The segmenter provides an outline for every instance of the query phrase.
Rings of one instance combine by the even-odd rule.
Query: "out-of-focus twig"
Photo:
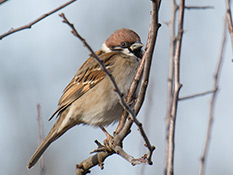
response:
[[[233,53],[233,30],[232,15],[230,5],[231,4],[231,0],[226,0],[226,14],[227,18],[228,26],[229,33],[231,37],[232,51]]]
[[[169,131],[171,114],[173,97],[173,93],[174,85],[173,81],[174,73],[174,54],[176,41],[175,32],[176,12],[177,14],[178,7],[175,0],[171,0],[170,2],[171,6],[171,18],[168,24],[170,32],[170,49],[169,64],[169,68],[167,84],[167,91],[168,89],[167,96],[167,105],[166,124],[166,141],[165,156],[164,173],[165,175],[167,174],[168,164],[168,159],[169,153],[168,155],[169,145]]]
[[[214,115],[213,115],[215,107],[217,95],[218,90],[219,86],[219,78],[224,56],[226,39],[226,19],[225,17],[224,23],[223,38],[221,47],[220,54],[217,66],[216,71],[214,75],[214,82],[213,89],[214,93],[212,95],[210,103],[210,109],[208,125],[206,136],[205,143],[202,155],[201,154],[200,164],[199,175],[204,175],[207,155],[209,149],[210,143],[210,139],[213,127],[213,123]]]
[[[167,155],[168,153],[167,160],[167,170],[165,170],[166,174],[168,175],[172,175],[174,170],[174,159],[175,139],[175,127],[177,112],[178,106],[178,102],[180,89],[182,86],[180,82],[180,57],[182,41],[183,33],[184,14],[185,0],[181,0],[180,3],[179,7],[178,26],[178,34],[176,42],[176,44],[174,52],[174,80],[173,97],[172,102],[171,113],[169,121],[169,127],[168,142],[168,146]]]
[[[211,94],[215,92],[214,90],[209,90],[207,91],[195,94],[182,97],[179,97],[180,102],[181,101],[184,100],[188,100],[194,98],[203,96]]]
[[[192,10],[201,10],[210,9],[214,9],[214,6],[185,6],[185,9]]]
[[[7,32],[1,35],[0,36],[0,40],[9,35],[17,32],[22,30],[29,29],[35,24],[39,22],[45,18],[58,11],[62,9],[67,6],[76,1],[77,0],[71,0],[67,2],[51,11],[44,14],[40,16],[40,17],[25,25],[17,28],[12,28]]]
[[[38,130],[38,145],[40,145],[40,142],[41,144],[44,138],[43,133],[43,126],[41,116],[41,108],[40,104],[37,104],[37,114]],[[44,162],[43,156],[42,154],[40,161],[40,175],[44,175],[46,174],[46,170]]]

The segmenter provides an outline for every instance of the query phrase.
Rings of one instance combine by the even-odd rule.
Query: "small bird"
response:
[[[102,128],[119,120],[123,109],[120,103],[118,95],[117,95],[109,78],[101,68],[99,64],[93,56],[90,56],[78,70],[71,81],[64,90],[58,104],[58,108],[51,117],[50,121],[56,114],[58,118],[47,136],[32,156],[27,166],[30,168],[36,163],[48,146],[75,125],[84,124],[90,125]],[[123,29],[116,30],[102,45],[101,49],[96,52],[96,54],[103,62],[108,70],[114,78],[122,94],[126,96],[132,82],[141,59],[143,53],[142,49],[143,45],[137,33],[129,29],[121,28]]]

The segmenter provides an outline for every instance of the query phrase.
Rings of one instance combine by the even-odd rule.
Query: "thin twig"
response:
[[[224,55],[225,51],[226,37],[226,19],[225,17],[224,23],[223,38],[221,47],[220,54],[217,66],[216,71],[214,75],[214,84],[213,86],[214,92],[212,95],[212,97],[210,103],[210,110],[208,122],[208,126],[206,136],[205,143],[202,155],[201,154],[200,164],[199,175],[204,175],[205,171],[206,162],[207,154],[209,149],[210,143],[210,139],[213,127],[214,112],[216,101],[218,91],[219,83],[219,79],[221,68],[223,64]]]
[[[147,158],[147,156],[144,156],[138,159],[136,159],[132,156],[126,153],[122,148],[123,147],[117,146],[115,146],[114,149],[115,152],[129,162],[133,165],[144,163],[144,164],[148,163]]]
[[[187,100],[194,98],[203,96],[211,94],[215,92],[215,90],[209,90],[207,91],[195,94],[182,97],[179,98],[180,101]]]
[[[90,170],[88,170],[97,165],[98,165],[102,164],[107,157],[115,153],[113,152],[99,152],[95,154],[96,155],[91,156],[87,159],[83,161],[79,164],[76,165],[76,175],[85,175],[90,172]]]
[[[148,128],[150,120],[150,119],[152,112],[151,112],[153,108],[153,100],[154,86],[153,79],[151,79],[151,84],[149,90],[148,88],[148,93],[149,95],[147,97],[147,101],[148,105],[146,105],[145,114],[144,112],[144,117],[143,121],[145,128]],[[141,166],[140,171],[138,171],[138,174],[143,175],[144,175],[145,169],[146,167],[145,166]],[[145,146],[146,145],[140,144],[141,145]],[[141,147],[138,148],[141,149]],[[143,144],[143,141],[142,142]]]
[[[41,144],[44,138],[43,133],[43,129],[41,115],[41,108],[40,104],[37,104],[37,113],[38,129],[38,143],[40,146],[40,142]],[[40,161],[40,175],[45,175],[46,171],[45,165],[44,162],[43,156],[42,154]]]
[[[69,1],[51,11],[44,14],[40,16],[40,17],[25,25],[14,29],[15,28],[12,28],[7,32],[1,35],[0,36],[0,40],[9,35],[17,32],[22,30],[29,29],[35,24],[39,22],[45,18],[62,9],[67,6],[76,1],[77,0],[72,0],[70,1]]]
[[[168,156],[167,175],[172,175],[174,170],[174,159],[175,139],[175,126],[177,113],[178,105],[178,100],[180,89],[182,86],[180,83],[180,57],[182,41],[183,33],[184,13],[185,0],[181,0],[180,3],[179,8],[178,27],[178,33],[175,50],[174,57],[174,79],[173,100],[172,105],[171,114],[169,122],[170,126],[169,127],[169,140]]]
[[[185,6],[185,9],[192,10],[201,10],[210,9],[214,9],[214,6]]]
[[[227,18],[228,26],[229,33],[231,37],[232,51],[233,53],[233,31],[232,16],[231,9],[230,8],[231,0],[226,0],[226,11],[227,9],[226,14]]]

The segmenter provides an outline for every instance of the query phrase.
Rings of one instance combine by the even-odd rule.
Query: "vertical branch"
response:
[[[139,89],[139,93],[138,97],[137,102],[134,107],[136,114],[140,111],[139,110],[141,107],[144,100],[145,95],[148,84],[150,71],[153,54],[156,40],[159,27],[160,27],[160,24],[158,22],[158,16],[160,1],[154,0],[152,0],[152,16],[151,23],[149,29],[148,38],[147,49],[144,55],[145,57],[145,63],[142,76],[142,81],[141,85]]]
[[[214,75],[214,85],[213,89],[214,93],[213,92],[212,97],[210,103],[210,109],[208,125],[206,136],[205,143],[202,155],[200,160],[200,164],[199,175],[204,175],[206,162],[206,159],[210,144],[210,139],[213,126],[213,121],[214,117],[213,115],[215,107],[216,99],[218,90],[219,82],[219,76],[220,72],[223,62],[225,48],[226,38],[226,19],[225,17],[224,24],[223,38],[222,42],[220,54],[217,66],[216,71]]]
[[[148,90],[148,94],[149,94],[147,99],[148,105],[147,105],[145,110],[143,122],[141,123],[143,123],[145,128],[148,128],[146,127],[150,125],[149,124],[151,116],[151,111],[153,107],[153,102],[154,88],[154,84],[152,81],[150,87]],[[145,175],[145,168],[146,168],[145,166],[141,166],[140,171],[139,169],[138,174],[143,175]],[[144,146],[143,142],[142,140],[140,145],[143,145]],[[153,81],[153,79],[150,80]],[[139,148],[142,149],[142,147]]]
[[[171,0],[171,18],[169,23],[170,35],[170,50],[169,67],[168,80],[167,85],[168,89],[167,96],[167,105],[166,124],[166,145],[165,156],[166,154],[165,161],[164,173],[165,175],[167,174],[168,160],[169,140],[169,124],[171,112],[173,96],[172,92],[173,88],[174,67],[173,62],[174,64],[174,50],[176,41],[175,34],[175,28],[176,14],[178,9],[175,0]]]
[[[142,59],[145,59],[145,62],[142,77],[142,83],[140,84],[138,97],[136,102],[133,108],[137,115],[144,101],[146,91],[148,84],[152,58],[158,31],[160,25],[158,22],[158,16],[160,4],[161,1],[152,0],[152,6],[151,23],[149,28],[147,45],[146,46],[145,52]],[[129,120],[125,123],[125,125],[124,126],[116,137],[117,137],[123,140],[122,133],[125,133],[125,130],[128,130],[127,133],[133,123],[133,121]],[[148,164],[152,164],[151,160],[151,156],[153,151],[155,148],[151,146],[149,141],[146,141],[148,139],[147,138],[143,136],[143,137],[150,152],[148,156]],[[146,134],[142,132],[145,132],[139,128],[141,133],[142,135]],[[137,119],[135,117],[134,122],[138,123]]]
[[[227,8],[226,14],[227,18],[228,26],[229,33],[231,37],[232,50],[233,52],[233,31],[232,16],[230,7],[231,1],[232,0],[226,0],[226,10]]]
[[[136,114],[138,113],[143,103],[147,86],[148,84],[149,76],[151,65],[152,58],[158,30],[160,26],[158,22],[158,17],[159,9],[161,1],[152,0],[152,7],[151,22],[148,33],[148,38],[146,46],[144,55],[143,56],[140,65],[136,74],[133,82],[129,90],[129,91],[126,102],[127,100],[128,104],[132,99],[137,87],[141,74],[143,73],[141,86],[140,86],[138,98],[134,108]],[[115,132],[115,133],[119,133],[124,126],[125,122],[120,122]],[[123,118],[127,116],[122,116],[121,121],[125,119]]]
[[[175,137],[175,127],[176,119],[178,104],[178,100],[180,89],[182,85],[180,83],[180,58],[182,39],[183,34],[183,30],[184,12],[185,0],[181,0],[180,2],[179,9],[178,28],[178,33],[175,50],[174,57],[174,81],[173,98],[172,103],[171,114],[169,122],[170,122],[169,125],[168,152],[168,158],[167,175],[172,175],[173,173],[174,157],[175,141],[174,143]]]
[[[152,47],[154,47],[155,43],[155,39],[157,36],[157,32],[160,26],[160,25],[158,22],[158,17],[159,9],[161,4],[161,0],[151,0],[152,2],[152,14],[150,27],[148,37],[147,43],[145,48],[145,52],[143,56],[140,64],[136,74],[129,90],[129,92],[126,99],[126,102],[129,103],[133,100],[134,93],[135,93],[138,86],[139,81],[142,74],[146,59],[150,58],[149,60],[153,59],[152,58],[153,52]],[[126,119],[128,115],[124,110],[123,112],[120,121],[115,132],[115,134],[119,133],[122,128],[124,127]],[[149,75],[150,67],[149,65],[149,69],[148,69],[144,72],[147,72],[147,75]],[[146,54],[149,52],[151,54]],[[138,110],[140,109],[137,106]],[[147,61],[147,66],[148,64],[148,62]],[[141,103],[142,104],[138,106],[140,106],[143,104]],[[151,63],[151,61],[150,61],[149,63]]]
[[[38,142],[39,146],[40,144],[43,140],[44,139],[43,136],[43,129],[41,117],[41,108],[40,104],[37,104],[37,113],[38,129]],[[43,156],[42,154],[40,161],[40,175],[45,175],[45,167],[43,157]]]

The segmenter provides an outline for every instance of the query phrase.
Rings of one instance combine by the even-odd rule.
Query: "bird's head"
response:
[[[123,53],[127,55],[134,56],[141,58],[143,53],[142,49],[143,45],[141,42],[140,38],[137,33],[132,30],[123,28],[118,30],[117,30],[106,40],[102,46],[101,50],[105,52],[118,51]]]

